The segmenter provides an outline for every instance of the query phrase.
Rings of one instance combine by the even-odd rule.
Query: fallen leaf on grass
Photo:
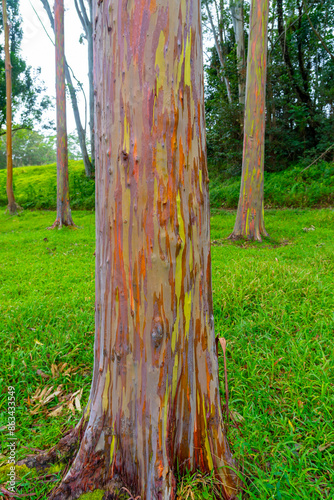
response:
[[[40,340],[35,339],[35,343],[39,345],[45,345],[39,341]]]
[[[77,409],[79,413],[82,411],[80,403],[80,400],[78,396],[76,396],[74,401],[76,409]]]
[[[334,444],[334,442],[331,442],[327,443],[321,446],[318,447],[320,448],[318,448],[320,452],[324,451],[329,448],[333,446]]]
[[[35,395],[29,400],[38,404],[30,410],[30,414],[34,415],[42,411],[47,412],[47,416],[55,417],[61,414],[66,407],[67,407],[74,415],[76,411],[80,413],[82,412],[80,401],[83,393],[83,389],[79,389],[79,390],[71,394],[63,394],[63,385],[59,385],[55,391],[54,386],[44,387],[42,391],[41,388],[38,388]],[[43,408],[55,398],[58,397],[59,404],[54,407],[50,409]]]
[[[42,377],[42,378],[46,378],[47,379],[51,377],[42,371],[43,370],[38,369],[36,372],[36,374]]]
[[[234,420],[234,421],[238,423],[238,422],[242,422],[244,421],[244,417],[242,415],[235,411],[230,409],[230,412],[231,416]]]
[[[52,377],[55,378],[58,376],[58,368],[56,364],[51,364],[51,369]]]
[[[47,416],[55,417],[61,414],[63,410],[63,405],[60,405],[60,406],[53,410],[48,413]]]

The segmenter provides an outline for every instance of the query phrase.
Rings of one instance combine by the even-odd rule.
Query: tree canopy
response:
[[[8,17],[10,25],[10,42],[12,73],[12,102],[13,122],[28,127],[32,127],[34,121],[41,120],[43,112],[51,103],[50,98],[43,94],[44,86],[40,79],[40,69],[34,69],[25,62],[21,55],[22,30],[21,26],[22,20],[19,11],[19,0],[7,0],[7,5]],[[0,48],[0,129],[5,127],[6,119],[6,91],[4,49],[3,41],[3,17],[1,8],[0,17],[0,35],[1,39]]]

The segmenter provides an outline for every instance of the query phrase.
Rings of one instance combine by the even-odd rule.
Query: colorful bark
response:
[[[63,0],[55,0],[54,10],[55,20],[55,36],[56,58],[56,99],[57,121],[57,218],[52,228],[56,227],[69,226],[74,225],[71,214],[69,196],[68,165],[67,133],[66,128],[66,104],[65,81],[65,66],[64,43],[64,5]]]
[[[104,0],[94,4],[94,54],[96,97],[96,176],[97,192],[96,215],[96,327],[94,373],[88,409],[89,419],[79,452],[68,474],[53,499],[76,498],[84,491],[109,485],[117,478],[135,495],[147,500],[171,500],[175,498],[175,470],[214,471],[222,482],[222,498],[231,499],[236,495],[237,479],[233,470],[235,466],[225,435],[221,408],[212,306],[208,180],[206,160],[200,4],[198,0]]]
[[[6,187],[8,202],[8,210],[10,214],[15,214],[17,211],[17,206],[15,200],[13,188],[13,172],[12,149],[12,101],[11,97],[12,91],[12,82],[11,69],[12,69],[10,56],[9,35],[9,25],[8,21],[6,0],[2,0],[3,20],[5,40],[5,61],[6,83],[6,143],[7,165],[7,178]]]
[[[244,120],[244,134],[243,157],[241,187],[236,221],[231,238],[246,238],[261,241],[261,235],[267,236],[264,225],[263,185],[264,169],[265,114],[265,101],[266,83],[267,37],[269,0],[252,0],[250,15],[250,30],[248,46],[245,113]]]

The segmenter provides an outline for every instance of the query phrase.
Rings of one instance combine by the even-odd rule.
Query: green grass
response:
[[[235,214],[230,212],[215,213],[212,217],[212,241],[213,291],[216,334],[227,339],[227,363],[231,413],[238,426],[232,421],[229,426],[228,437],[239,464],[245,487],[239,498],[249,499],[333,499],[334,483],[333,459],[334,455],[334,358],[333,345],[334,321],[334,212],[329,209],[317,210],[271,210],[266,213],[266,227],[271,237],[262,243],[232,242],[226,238],[233,228]],[[72,395],[84,387],[80,402],[83,408],[89,394],[93,358],[94,318],[94,251],[95,247],[94,216],[91,212],[74,212],[74,221],[81,229],[45,230],[56,219],[53,212],[23,212],[19,217],[11,217],[1,212],[0,217],[0,291],[1,393],[0,406],[2,450],[0,459],[6,463],[8,438],[4,427],[7,416],[7,385],[14,386],[16,394],[17,459],[23,458],[33,448],[46,449],[55,444],[63,432],[77,422],[80,414],[73,402],[74,414],[67,407]],[[41,472],[37,479],[32,473],[22,474],[17,491],[34,500],[47,498],[47,493],[60,476],[59,470],[52,470],[46,480]],[[211,477],[189,476],[179,479],[180,499],[213,499],[214,483]],[[33,397],[38,389],[54,386],[51,394],[60,386],[60,393],[32,414],[37,405]],[[222,356],[220,356],[220,371],[223,402],[225,397]],[[64,410],[57,416],[47,416],[59,404]]]

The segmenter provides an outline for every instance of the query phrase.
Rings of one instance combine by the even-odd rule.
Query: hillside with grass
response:
[[[297,165],[281,172],[265,172],[264,189],[264,200],[266,208],[311,208],[328,207],[334,205],[334,163],[321,162],[305,170],[305,165]],[[14,190],[16,199],[20,206],[26,209],[45,209],[52,210],[56,209],[56,164],[49,165],[22,167],[14,169]],[[69,161],[69,178],[71,205],[71,209],[91,210],[95,208],[95,184],[94,179],[88,179],[85,175],[83,161]],[[216,169],[210,173],[210,199],[212,208],[237,209],[240,187],[240,176],[226,178]],[[6,206],[7,202],[6,193],[6,170],[0,170],[0,206]]]
[[[49,165],[18,167],[13,170],[13,180],[15,197],[18,204],[25,209],[41,209],[56,210],[57,182],[57,165],[54,163]],[[69,161],[69,186],[72,209],[81,209],[90,210],[95,208],[95,183],[93,179],[88,179],[85,174],[83,161],[75,161]],[[0,206],[6,206],[7,202],[6,191],[6,170],[0,170]]]

